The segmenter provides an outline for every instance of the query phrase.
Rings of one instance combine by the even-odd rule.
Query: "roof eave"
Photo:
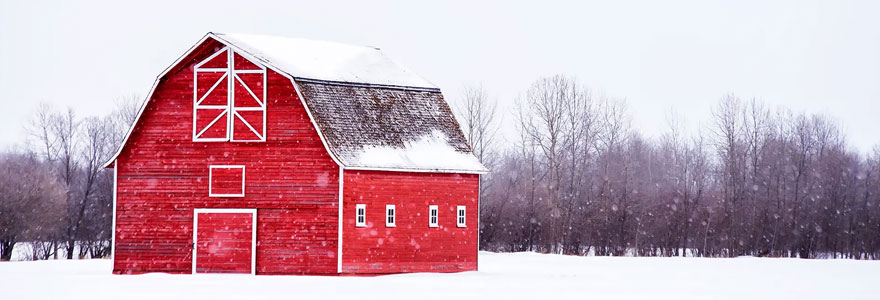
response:
[[[487,169],[448,169],[426,168],[405,168],[383,167],[357,166],[347,166],[343,169],[346,170],[377,171],[398,172],[407,172],[430,173],[445,173],[468,174],[486,174],[490,171]]]

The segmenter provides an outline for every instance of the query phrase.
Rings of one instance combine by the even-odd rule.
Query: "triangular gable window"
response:
[[[194,66],[194,87],[193,141],[207,141],[259,142],[266,140],[266,68],[259,64],[255,64],[228,47],[225,47]]]

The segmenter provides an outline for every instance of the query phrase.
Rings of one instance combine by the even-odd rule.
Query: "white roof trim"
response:
[[[444,173],[467,174],[485,174],[489,172],[486,170],[476,171],[478,170],[467,170],[445,169],[416,169],[394,168],[372,167],[357,167],[349,166],[344,168],[347,172],[348,170],[355,171],[385,171],[402,172],[425,173]]]
[[[152,86],[149,93],[141,105],[140,109],[134,121],[131,125],[123,141],[115,153],[102,167],[106,168],[113,164],[121,153],[131,136],[135,127],[140,120],[159,83],[168,72],[184,60],[183,59],[191,54],[197,47],[205,42],[209,37],[225,45],[234,49],[237,53],[254,62],[258,62],[270,69],[289,78],[302,104],[326,151],[333,161],[342,169],[350,170],[413,172],[444,173],[479,174],[484,174],[489,171],[483,170],[478,171],[472,170],[436,169],[418,169],[396,168],[372,167],[348,167],[344,165],[340,161],[329,147],[320,128],[316,122],[300,91],[298,84],[296,83],[297,77],[263,60],[253,56],[247,51],[238,47],[232,43],[210,31],[168,67],[157,77]]]

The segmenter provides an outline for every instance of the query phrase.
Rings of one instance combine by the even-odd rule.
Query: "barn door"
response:
[[[238,273],[255,274],[256,209],[195,209],[194,214],[194,238],[193,273]]]
[[[249,60],[231,48],[224,47],[194,66],[193,93],[194,97],[193,118],[193,141],[218,141],[253,142],[266,140],[266,68]]]

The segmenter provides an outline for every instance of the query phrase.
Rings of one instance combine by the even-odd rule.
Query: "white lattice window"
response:
[[[365,216],[366,205],[364,204],[356,204],[356,227],[366,227]]]
[[[386,205],[386,227],[395,227],[396,225],[395,205]]]
[[[438,212],[439,210],[437,205],[430,205],[429,208],[429,227],[439,227],[438,218]]]
[[[266,141],[266,68],[249,60],[229,47],[225,47],[194,66],[194,95],[193,118],[193,141],[220,141],[249,142]]]

